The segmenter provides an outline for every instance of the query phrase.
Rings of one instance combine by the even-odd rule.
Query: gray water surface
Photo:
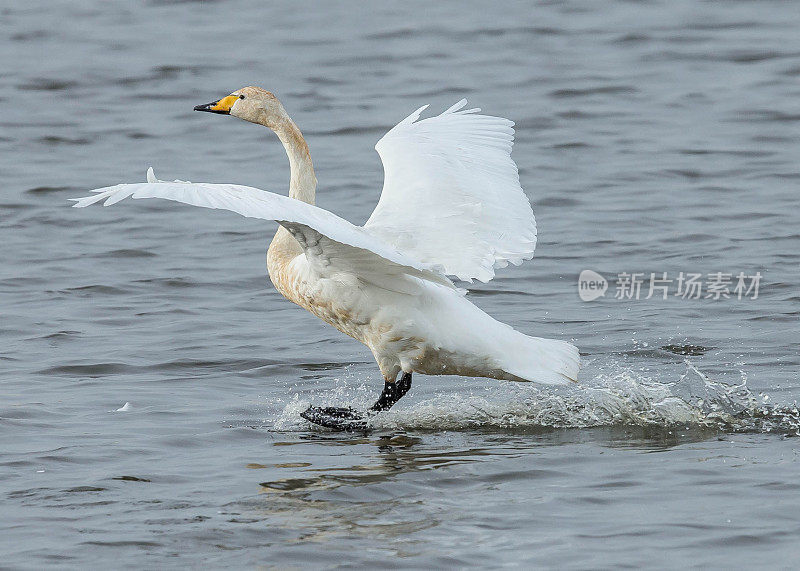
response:
[[[800,554],[800,466],[798,434],[800,229],[800,9],[792,2],[550,2],[488,6],[483,3],[268,3],[256,1],[119,3],[90,1],[0,3],[0,506],[0,566],[13,568],[332,567],[792,567]],[[471,299],[490,314],[529,334],[571,340],[580,347],[586,364],[578,387],[559,389],[479,379],[415,377],[412,392],[365,435],[335,434],[313,427],[298,417],[307,404],[368,405],[383,384],[369,350],[281,298],[266,278],[265,251],[275,224],[153,200],[76,211],[66,200],[110,183],[143,181],[148,165],[163,179],[242,183],[282,193],[288,188],[288,162],[274,134],[232,118],[195,113],[191,109],[251,83],[274,91],[306,135],[319,176],[318,204],[358,224],[366,220],[379,195],[383,171],[372,145],[389,128],[425,102],[437,113],[460,99],[518,123],[514,156],[537,217],[540,239],[534,260],[469,288]],[[615,300],[618,273],[761,273],[758,298],[684,299],[678,296]],[[605,297],[587,303],[578,298],[577,277],[588,268],[612,280]]]

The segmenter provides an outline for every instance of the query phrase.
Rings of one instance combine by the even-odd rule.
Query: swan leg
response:
[[[366,417],[389,409],[409,391],[411,386],[412,374],[404,372],[399,380],[392,382],[386,381],[383,391],[374,405],[368,409],[366,415],[351,408],[341,407],[310,407],[301,413],[301,417],[315,424],[338,430],[351,431],[363,430],[367,428]]]
[[[392,382],[386,381],[384,388],[380,396],[374,405],[369,410],[375,412],[381,412],[389,409],[398,401],[410,390],[412,381],[412,373],[403,372],[402,377],[397,381]]]

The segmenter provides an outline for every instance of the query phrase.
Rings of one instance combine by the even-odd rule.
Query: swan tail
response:
[[[579,350],[573,345],[564,341],[526,336],[521,334],[521,339],[514,343],[515,349],[507,358],[502,367],[504,371],[513,376],[514,380],[535,382],[543,384],[556,385],[564,385],[578,382],[578,374],[581,364]]]

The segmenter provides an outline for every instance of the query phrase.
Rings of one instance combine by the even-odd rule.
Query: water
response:
[[[483,3],[391,5],[268,3],[252,1],[208,3],[25,2],[0,6],[3,81],[0,85],[0,238],[0,483],[2,564],[11,567],[438,567],[791,566],[800,552],[798,426],[798,234],[800,13],[792,2],[546,2],[535,6],[505,5],[488,14]],[[309,403],[365,405],[382,385],[368,350],[280,298],[265,278],[265,249],[275,225],[155,200],[80,211],[67,208],[66,199],[111,183],[142,180],[150,164],[161,178],[237,182],[285,193],[289,167],[275,136],[237,120],[192,112],[192,107],[251,83],[276,91],[307,137],[320,179],[319,203],[357,223],[365,221],[378,197],[383,172],[372,147],[382,133],[424,102],[441,111],[460,98],[517,121],[516,161],[538,217],[540,239],[535,260],[472,289],[472,300],[488,312],[530,334],[575,340],[586,360],[580,388],[554,389],[494,381],[416,376],[411,393],[366,435],[338,435],[313,428],[297,416]],[[582,302],[577,293],[577,275],[588,268],[614,279],[621,272],[762,273],[758,299],[614,299],[615,285],[599,300]]]

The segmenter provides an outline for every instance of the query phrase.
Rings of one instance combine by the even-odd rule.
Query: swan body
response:
[[[291,173],[288,197],[240,185],[159,181],[149,169],[146,183],[122,184],[96,190],[92,196],[76,199],[76,208],[104,201],[106,207],[126,198],[162,198],[202,207],[229,210],[250,217],[276,221],[281,225],[268,249],[267,266],[271,280],[280,294],[370,348],[390,391],[401,371],[410,387],[410,373],[474,376],[560,385],[577,379],[580,362],[577,348],[566,342],[527,336],[494,319],[471,303],[448,276],[467,282],[492,280],[496,269],[532,258],[536,242],[536,225],[530,205],[519,184],[517,168],[510,155],[514,135],[510,120],[478,114],[478,109],[463,110],[464,100],[437,116],[419,120],[423,106],[390,130],[376,145],[384,165],[385,179],[380,201],[367,222],[360,227],[314,205],[317,182],[306,141],[273,93],[249,86],[195,110],[227,114],[271,128],[281,140],[289,158]]]

